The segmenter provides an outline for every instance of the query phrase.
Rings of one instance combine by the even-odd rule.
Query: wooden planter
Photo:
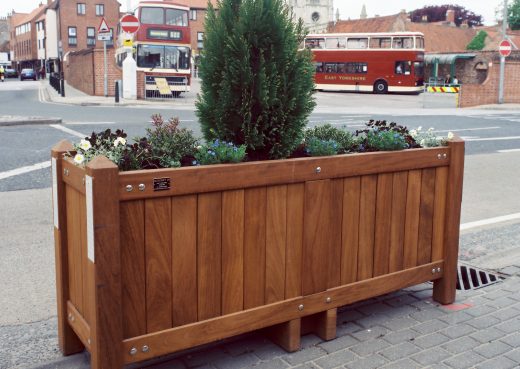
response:
[[[444,304],[454,302],[464,155],[464,142],[456,138],[448,147],[223,165],[119,173],[117,167],[106,158],[97,157],[84,169],[63,158],[63,153],[73,148],[68,142],[62,142],[53,149],[55,229],[59,332],[60,347],[66,355],[86,349],[91,352],[91,368],[112,369],[257,329],[271,327],[272,337],[288,351],[298,350],[301,333],[313,331],[326,340],[335,337],[337,307],[428,281],[434,281],[433,298]]]

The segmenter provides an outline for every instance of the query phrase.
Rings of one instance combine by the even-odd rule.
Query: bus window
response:
[[[371,38],[370,41],[370,48],[376,49],[380,49],[380,48],[384,49],[391,48],[391,38],[389,37],[382,37],[380,38]]]
[[[166,24],[168,25],[183,26],[187,26],[188,24],[188,15],[187,11],[175,9],[166,9]]]
[[[368,46],[368,38],[348,38],[347,43],[347,48],[350,49],[366,49]]]
[[[347,67],[345,63],[337,63],[337,73],[346,73]]]
[[[410,75],[411,73],[411,62],[409,61],[397,61],[395,64],[395,74],[399,74],[399,75],[403,74],[406,75]]]
[[[414,72],[417,77],[423,77],[424,75],[424,63],[422,62],[414,62]]]
[[[419,49],[424,49],[424,38],[422,37],[417,37],[415,38],[416,44],[416,48]]]
[[[324,63],[324,71],[327,73],[336,73],[337,69],[337,67],[336,63]]]
[[[346,40],[343,38],[327,38],[325,41],[325,47],[328,49],[344,49],[346,46]]]
[[[157,68],[155,67],[161,68],[161,64],[163,63],[164,59],[164,46],[144,45],[139,45],[137,55],[137,66],[147,68]]]
[[[346,63],[345,65],[346,69],[346,73],[353,74],[363,74],[367,73],[368,69],[366,63],[354,62],[350,63]]]
[[[143,7],[141,11],[140,20],[142,24],[164,24],[164,17],[163,8],[162,8]]]
[[[318,48],[322,49],[325,48],[325,39],[323,38],[309,38],[305,40],[305,47],[308,48],[313,49]]]
[[[315,63],[315,67],[316,73],[322,73],[323,71],[323,63],[319,62],[317,63]]]
[[[393,48],[396,49],[400,49],[404,48],[405,49],[409,49],[413,48],[413,38],[411,37],[394,37],[393,40]]]

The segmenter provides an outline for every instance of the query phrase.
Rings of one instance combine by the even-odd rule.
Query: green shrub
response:
[[[477,34],[466,47],[467,50],[482,50],[485,46],[485,40],[488,35],[487,32],[480,30]]]
[[[317,126],[313,128],[310,128],[305,131],[305,140],[306,144],[311,138],[316,138],[320,140],[327,141],[334,141],[338,144],[337,153],[344,153],[349,152],[354,150],[357,145],[357,140],[353,133],[346,130],[335,127],[330,124],[326,124],[321,126]]]
[[[311,156],[329,156],[338,154],[339,147],[338,143],[334,140],[322,140],[316,137],[312,137],[305,141],[305,152]]]
[[[385,120],[379,121],[371,120],[365,125],[368,127],[363,130],[356,131],[359,141],[358,152],[371,151],[389,151],[420,147],[411,135],[407,127],[399,125],[394,122],[389,123]]]
[[[253,160],[284,158],[290,155],[302,141],[307,119],[315,105],[312,94],[314,89],[312,56],[309,50],[297,50],[305,37],[303,22],[293,23],[291,12],[282,0],[221,0],[218,13],[210,4],[205,23],[204,44],[199,69],[201,80],[201,90],[196,103],[196,110],[206,142],[211,142],[216,139],[246,146],[248,157]]]
[[[237,146],[230,142],[224,142],[217,139],[210,144],[199,146],[194,156],[196,161],[192,164],[199,165],[197,164],[203,165],[225,163],[237,163],[243,161],[246,156],[246,149],[245,145]]]
[[[391,151],[402,150],[408,147],[405,137],[401,134],[397,132],[387,131],[380,131],[375,129],[368,132],[367,137],[367,147],[376,151]]]

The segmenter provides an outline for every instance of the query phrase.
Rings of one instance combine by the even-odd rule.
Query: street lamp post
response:
[[[504,89],[505,67],[505,56],[501,55],[500,58],[500,66],[499,89],[499,93],[498,102],[499,104],[503,104],[504,100]],[[506,39],[507,27],[507,19],[508,13],[507,4],[507,0],[504,0],[503,18],[502,27],[502,39]]]

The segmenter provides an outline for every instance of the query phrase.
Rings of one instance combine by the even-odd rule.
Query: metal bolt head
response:
[[[69,175],[69,170],[68,169],[64,169],[64,175],[67,176]]]
[[[129,352],[131,354],[129,355],[133,355],[137,354],[137,349],[134,347],[132,347]]]
[[[85,177],[83,177],[82,180],[82,184],[85,185]]]
[[[70,320],[74,319],[73,318],[72,314],[70,313],[69,312],[68,319]]]
[[[147,352],[149,351],[149,346],[145,345],[142,347],[142,352],[146,353]]]
[[[443,155],[439,154],[437,156],[439,160],[443,157],[441,156]]]
[[[127,185],[126,187],[126,191],[129,192],[131,192],[133,190],[133,186],[131,185]]]
[[[301,311],[305,310],[304,309],[304,305],[302,304],[301,304],[298,306],[298,310]]]
[[[144,191],[146,187],[145,184],[139,184],[138,188],[140,191]]]
[[[332,299],[329,297],[326,298],[326,303],[331,303]]]
[[[321,173],[321,167],[316,167],[315,171],[317,175],[318,174]]]
[[[91,339],[89,338],[88,337],[87,342],[90,346],[91,342]]]
[[[447,154],[445,152],[443,155],[444,160],[445,159],[447,158]]]
[[[435,274],[436,273],[436,269],[434,267],[432,270],[432,274]]]
[[[439,273],[441,272],[441,268],[439,266],[437,269],[438,274]]]

